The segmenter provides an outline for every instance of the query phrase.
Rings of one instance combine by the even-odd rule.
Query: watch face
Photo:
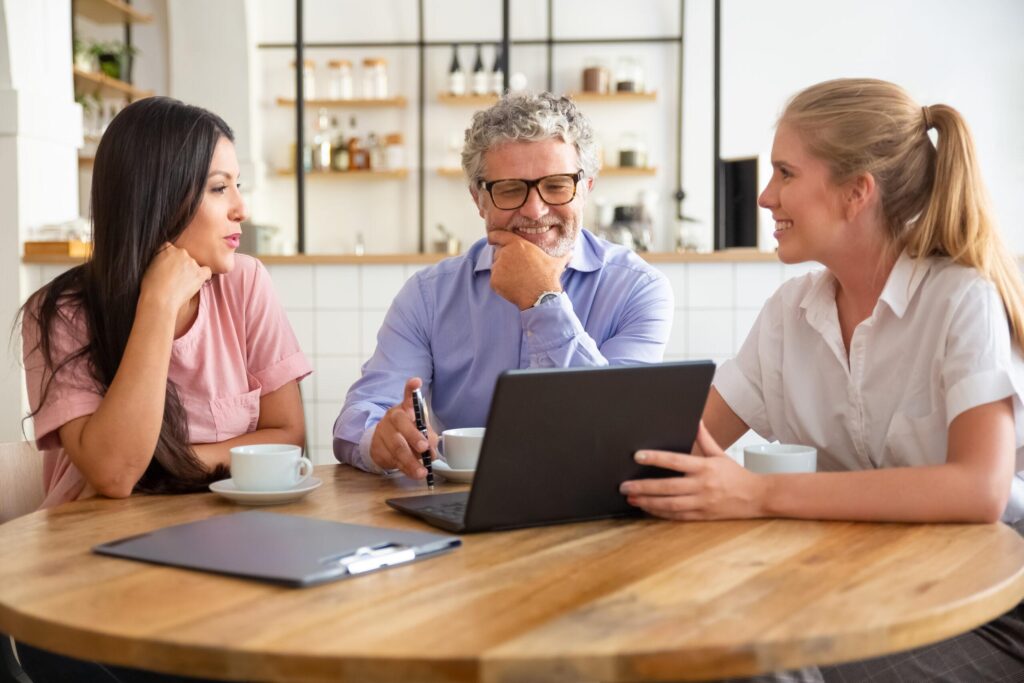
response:
[[[559,294],[552,292],[548,292],[541,295],[537,301],[537,305],[549,302],[557,298]]]

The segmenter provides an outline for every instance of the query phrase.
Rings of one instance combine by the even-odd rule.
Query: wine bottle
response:
[[[449,68],[448,81],[448,90],[451,95],[465,95],[466,91],[466,78],[458,57],[458,44],[452,44],[452,60]]]

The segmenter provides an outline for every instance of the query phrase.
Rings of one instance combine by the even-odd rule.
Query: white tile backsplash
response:
[[[361,302],[360,289],[360,267],[356,266],[334,265],[322,265],[314,268],[314,281],[315,305],[317,310],[358,310]]]
[[[742,263],[736,265],[735,270],[736,281],[735,286],[736,307],[741,309],[745,308],[760,309],[771,295],[778,289],[782,282],[782,268],[780,263]]]
[[[318,311],[316,314],[315,329],[316,344],[313,352],[317,357],[330,356],[357,356],[361,355],[360,340],[360,313],[355,311]]]
[[[361,309],[366,310],[387,310],[390,306],[392,301],[401,288],[405,281],[405,267],[401,265],[380,265],[378,266],[361,266]]]
[[[688,336],[687,342],[688,354],[692,357],[713,357],[728,356],[732,354],[734,347],[733,323],[733,310],[690,310],[688,314],[687,326]]]
[[[343,403],[349,387],[359,378],[362,362],[359,357],[317,357],[316,362],[317,368],[316,401],[335,404],[340,408]]]
[[[314,320],[315,316],[314,311],[307,311],[293,310],[286,309],[285,311],[290,324],[298,340],[300,347],[310,359],[316,353]]]
[[[302,310],[312,310],[314,306],[313,287],[314,283],[313,276],[314,265],[269,265],[267,269],[273,281],[279,298],[282,304],[287,309]]]
[[[694,263],[688,264],[687,288],[685,294],[688,309],[719,309],[732,308],[734,304],[734,263],[719,263],[701,264]],[[676,291],[676,298],[680,298],[680,292]]]
[[[676,309],[682,309],[686,307],[686,293],[688,288],[687,277],[687,264],[659,264],[658,269],[666,275],[675,295],[675,305]]]
[[[314,411],[317,425],[317,432],[307,439],[310,445],[314,448],[331,448],[333,440],[333,426],[342,408],[342,403],[326,402],[317,402],[314,407]]]

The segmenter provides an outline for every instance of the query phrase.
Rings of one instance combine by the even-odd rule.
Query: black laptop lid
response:
[[[620,482],[631,479],[675,474],[664,470],[637,465],[632,456],[640,448],[690,452],[716,366],[708,360],[622,367],[511,370],[499,376],[487,424],[487,429],[465,516],[465,531],[527,526],[633,514],[637,512],[619,491]]]

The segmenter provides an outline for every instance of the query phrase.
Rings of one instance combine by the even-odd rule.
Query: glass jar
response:
[[[605,94],[609,92],[610,88],[610,74],[608,69],[604,63],[600,60],[591,58],[585,61],[582,76],[582,92]]]
[[[353,73],[351,61],[342,59],[337,60],[332,60],[328,62],[329,75],[328,84],[328,94],[331,99],[342,100],[349,100],[354,98],[354,92]]]
[[[363,97],[366,99],[387,99],[389,90],[387,66],[386,60],[382,58],[367,58],[363,60]]]
[[[403,137],[401,133],[390,133],[385,136],[385,151],[384,155],[386,168],[393,171],[400,170],[405,167],[405,150],[403,142]]]
[[[618,148],[618,163],[619,167],[628,168],[641,168],[646,166],[646,148],[635,133],[627,132],[620,137]]]
[[[303,61],[302,73],[303,85],[303,99],[308,100],[316,99],[315,61],[308,59]],[[293,60],[290,64],[293,70],[297,64]]]
[[[644,92],[644,86],[643,70],[638,59],[628,56],[619,58],[616,66],[615,81],[616,85],[615,90],[618,92]]]

